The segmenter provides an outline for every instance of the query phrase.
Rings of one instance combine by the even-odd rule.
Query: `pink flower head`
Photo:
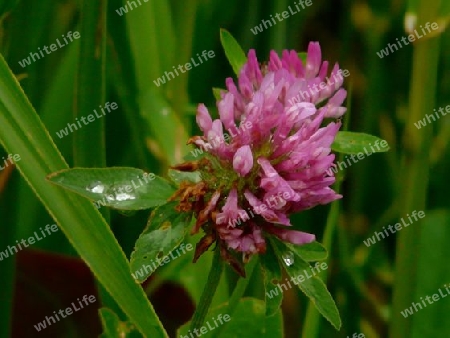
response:
[[[314,235],[290,229],[289,215],[322,204],[326,204],[342,197],[329,187],[335,182],[334,171],[334,156],[331,152],[331,146],[341,125],[339,119],[347,110],[342,105],[346,97],[346,91],[341,88],[343,81],[342,71],[336,63],[328,76],[328,61],[322,61],[321,49],[317,42],[310,42],[305,63],[296,52],[285,50],[280,57],[275,51],[270,51],[270,59],[266,65],[259,65],[254,49],[249,51],[248,60],[243,66],[235,83],[230,77],[226,81],[227,90],[221,92],[221,98],[217,103],[219,117],[213,120],[203,104],[198,107],[197,122],[203,134],[192,142],[208,153],[199,169],[205,179],[203,183],[207,191],[205,196],[214,196],[216,190],[220,192],[220,199],[214,202],[217,210],[210,211],[211,203],[201,202],[202,213],[211,213],[210,221],[204,223],[206,232],[215,234],[217,241],[229,249],[248,255],[265,251],[265,237],[269,234],[294,244],[304,244],[316,240]],[[325,119],[336,119],[326,123]],[[209,142],[213,142],[211,146],[205,146]]]

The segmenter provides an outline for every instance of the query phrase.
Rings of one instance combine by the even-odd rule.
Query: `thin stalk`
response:
[[[190,329],[192,330],[200,328],[203,324],[207,315],[213,299],[215,293],[219,283],[223,268],[223,264],[222,259],[220,253],[220,249],[217,247],[215,251],[214,257],[205,287],[198,304],[192,319]]]
[[[232,317],[236,309],[246,290],[258,261],[257,257],[253,257],[253,259],[247,264],[246,271],[246,278],[239,278],[236,286],[232,294],[228,303],[227,310],[223,312]],[[219,337],[221,332],[226,325],[222,325],[216,329],[215,336]]]
[[[401,215],[405,215],[415,210],[424,210],[426,206],[426,198],[428,189],[430,148],[432,143],[432,127],[424,128],[419,130],[415,128],[414,123],[423,118],[435,108],[435,101],[440,43],[439,38],[425,38],[418,41],[414,47],[413,56],[413,65],[410,92],[409,112],[403,137],[404,154],[402,172],[403,179],[402,194],[399,196]],[[400,312],[409,306],[414,299],[415,291],[418,276],[417,265],[421,255],[419,243],[422,229],[422,222],[418,222],[413,226],[406,228],[399,233],[397,239],[396,273],[394,287],[392,319],[390,337],[411,337],[412,333],[413,316],[404,319]],[[433,2],[422,0],[418,5],[417,20],[418,24],[434,21],[437,17],[440,2]]]

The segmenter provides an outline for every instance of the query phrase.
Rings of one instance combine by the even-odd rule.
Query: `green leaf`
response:
[[[162,96],[160,92],[151,87],[146,89],[140,97],[141,114],[149,128],[151,132],[152,139],[150,143],[151,149],[156,155],[172,165],[182,162],[183,156],[188,153],[189,149],[186,143],[189,138],[186,125],[166,99]]]
[[[339,131],[331,147],[333,151],[348,154],[355,154],[362,153],[368,156],[368,154],[380,152],[385,152],[389,150],[389,147],[386,141],[378,137],[363,133],[352,132],[346,131]]]
[[[101,205],[123,210],[140,210],[152,208],[166,203],[168,198],[174,193],[175,189],[165,180],[157,176],[152,173],[148,174],[139,169],[122,167],[123,168],[78,168],[62,170],[48,175],[48,179],[53,183],[79,194],[89,199],[93,200],[97,207]]]
[[[103,328],[103,332],[100,337],[103,338],[135,338],[142,337],[131,322],[122,322],[119,318],[114,312],[107,308],[103,308],[99,310],[99,311],[102,324]]]
[[[158,267],[166,264],[193,249],[192,245],[181,246],[177,249],[183,240],[190,222],[190,215],[176,211],[175,208],[178,202],[170,202],[154,210],[152,214],[147,227],[140,236],[135,245],[135,249],[130,258],[130,268],[135,279],[140,283],[144,282]],[[175,256],[172,252],[175,251]]]
[[[212,90],[213,90],[213,94],[216,100],[217,101],[221,100],[221,92],[224,91],[225,91],[225,89],[219,88],[217,88],[213,87]]]
[[[242,48],[230,33],[224,29],[220,29],[220,36],[221,42],[228,60],[234,71],[236,75],[238,75],[243,65],[247,62],[247,58]]]
[[[112,296],[120,307],[141,332],[153,337],[167,337],[167,334],[142,289],[131,278],[127,259],[108,225],[90,202],[78,195],[70,194],[52,185],[46,180],[46,175],[68,167],[39,117],[34,110],[4,59],[0,55],[0,141],[8,153],[19,154],[23,160],[16,163],[16,167],[53,218],[94,275]]]
[[[420,225],[422,229],[419,248],[421,255],[416,264],[417,273],[418,277],[414,297],[411,301],[420,304],[422,296],[424,300],[428,295],[431,304],[419,312],[412,315],[412,338],[429,337],[446,337],[450,336],[450,321],[440,319],[443,313],[449,313],[450,309],[450,303],[447,298],[441,299],[448,296],[448,290],[450,290],[450,271],[446,264],[433,264],[432,268],[429,266],[434,262],[445,262],[450,255],[450,247],[448,244],[448,239],[450,235],[450,212],[447,210],[438,210],[434,211],[427,211]],[[440,297],[432,299],[436,294]],[[399,231],[408,231],[409,229],[402,230]]]
[[[265,305],[262,300],[251,298],[243,298],[239,303],[233,316],[227,315],[226,311],[227,305],[225,304],[213,309],[207,316],[203,327],[197,329],[202,338],[217,338],[216,332],[217,328],[221,327],[219,338],[229,338],[252,337],[266,338],[283,337],[283,324],[281,311],[278,311],[275,315],[268,318],[265,317]],[[195,333],[189,330],[189,322],[180,328],[177,337],[182,335],[190,337],[191,332],[194,337]]]
[[[265,254],[260,255],[261,265],[263,271],[265,292],[266,316],[269,317],[277,313],[280,309],[283,297],[283,294],[276,287],[277,283],[281,282],[282,276],[282,272],[280,264],[278,260],[274,251],[273,247],[269,244],[267,246],[267,250]]]
[[[201,181],[201,176],[199,172],[198,171],[192,172],[184,172],[176,170],[170,169],[168,171],[168,175],[171,180],[178,185],[182,182],[185,181],[193,183],[197,183]]]
[[[301,258],[307,262],[323,260],[327,258],[328,254],[326,249],[323,245],[316,241],[301,245],[295,245],[288,243],[285,244],[290,250],[297,253]]]
[[[299,255],[295,252],[290,251],[290,248],[283,242],[275,238],[270,238],[270,240],[280,261],[284,263],[285,269],[291,279],[280,285],[280,289],[288,289],[294,286],[295,283],[292,279],[296,280],[299,288],[314,304],[319,312],[338,330],[341,328],[341,321],[337,307],[331,295],[322,280],[316,276],[317,273],[327,268],[327,264],[322,262],[317,269],[318,262],[314,268],[314,269]]]

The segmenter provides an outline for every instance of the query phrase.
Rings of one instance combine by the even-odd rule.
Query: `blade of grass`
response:
[[[271,28],[270,33],[270,44],[271,48],[272,48],[278,52],[281,52],[285,47],[286,49],[287,25],[288,19],[282,21],[277,23],[274,27]],[[273,3],[272,13],[281,13],[288,9],[289,2],[286,0],[280,0]]]
[[[155,168],[155,165],[151,165],[145,144],[145,129],[142,117],[138,114],[139,108],[137,100],[137,83],[134,65],[135,60],[132,55],[130,48],[121,48],[121,46],[129,46],[130,43],[125,20],[121,17],[113,10],[107,21],[108,29],[108,34],[107,71],[116,92],[120,100],[121,105],[131,133],[132,141],[130,145],[132,152],[131,156],[135,158],[140,168],[145,169]],[[119,8],[122,4],[121,0],[114,0],[109,2],[109,12],[114,8]]]
[[[98,279],[114,298],[122,309],[141,332],[149,336],[168,337],[156,314],[141,288],[132,280],[127,260],[117,241],[106,223],[94,206],[87,200],[74,194],[68,193],[57,187],[53,187],[45,178],[48,174],[68,167],[50,137],[47,131],[21,89],[16,79],[2,57],[0,57],[0,141],[8,152],[20,154],[23,159],[17,163],[17,167],[22,175],[26,180],[77,251]]]
[[[168,2],[157,1],[144,3],[139,10],[128,13],[126,18],[132,54],[135,61],[135,68],[138,86],[140,113],[149,127],[148,131],[152,138],[148,142],[154,154],[161,157],[166,164],[174,164],[182,161],[183,156],[187,153],[189,148],[185,145],[189,135],[186,130],[186,125],[179,117],[179,111],[174,111],[172,105],[167,102],[180,94],[169,90],[169,81],[176,81],[176,79],[165,78],[165,72],[172,71],[177,65],[174,57],[176,53],[176,42],[171,10]],[[158,82],[160,77],[165,79],[162,84]]]
[[[174,60],[174,64],[185,64],[190,58],[192,51],[193,33],[195,25],[196,13],[198,5],[198,0],[188,0],[184,2],[184,6],[174,6],[173,10],[175,18],[174,22],[176,29],[176,35],[178,38],[176,42],[177,46],[176,60]],[[182,112],[184,112],[189,101],[188,94],[188,82],[189,72],[186,72],[186,74],[182,74],[168,85],[168,93],[176,93],[176,95],[172,95],[170,100],[175,111],[182,117]]]
[[[429,179],[429,157],[432,140],[432,128],[423,128],[419,130],[415,128],[414,123],[423,118],[428,112],[432,112],[435,107],[435,102],[440,44],[440,38],[422,39],[414,47],[412,73],[410,91],[409,111],[403,138],[405,152],[403,160],[402,175],[402,193],[399,197],[401,214],[405,215],[415,210],[425,210]],[[390,337],[404,336],[411,337],[412,333],[413,316],[405,318],[401,315],[401,311],[408,307],[415,298],[418,277],[422,272],[418,271],[417,263],[422,255],[420,245],[420,241],[423,221],[399,232],[397,239],[396,266],[396,272],[393,297],[393,316],[391,320]],[[430,2],[422,0],[418,5],[417,22],[433,21],[439,14],[439,2]]]
[[[79,54],[74,103],[74,117],[79,119],[93,112],[94,109],[100,112],[98,107],[105,105],[105,58],[106,36],[106,1],[102,0],[93,1],[91,0],[83,0],[81,8],[80,31],[80,54]],[[105,122],[105,118],[99,118],[88,125],[82,127],[73,134],[74,138],[74,165],[81,167],[104,167],[106,163],[105,148],[105,135],[104,130]]]
[[[75,88],[74,107],[74,117],[81,120],[95,109],[104,105],[106,96],[105,89],[105,78],[106,28],[106,20],[107,2],[103,0],[82,0],[81,5],[80,32],[81,37]],[[76,130],[74,134],[73,154],[74,166],[79,167],[106,167],[105,118],[99,118],[80,130]],[[104,306],[109,308],[115,312],[120,314],[120,309],[114,300],[102,286],[98,283],[98,289],[100,297]],[[102,208],[101,212],[106,221],[110,221],[109,208]]]

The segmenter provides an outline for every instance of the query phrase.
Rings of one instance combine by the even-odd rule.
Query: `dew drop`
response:
[[[116,193],[115,198],[118,201],[136,200],[136,196],[134,194],[124,193],[126,192],[122,192],[120,193]]]
[[[96,182],[93,182],[86,187],[86,191],[87,190],[94,193],[103,193],[105,189],[105,185],[101,184],[103,183],[99,181],[94,181]]]
[[[119,186],[112,186],[105,192],[105,196],[108,201],[111,202],[120,202],[125,201],[134,200],[136,199],[136,195],[132,193],[128,193],[123,190],[125,190],[127,186],[125,185],[121,185]]]
[[[291,252],[287,252],[282,255],[283,260],[287,267],[288,266],[292,266],[294,263],[294,254]]]

